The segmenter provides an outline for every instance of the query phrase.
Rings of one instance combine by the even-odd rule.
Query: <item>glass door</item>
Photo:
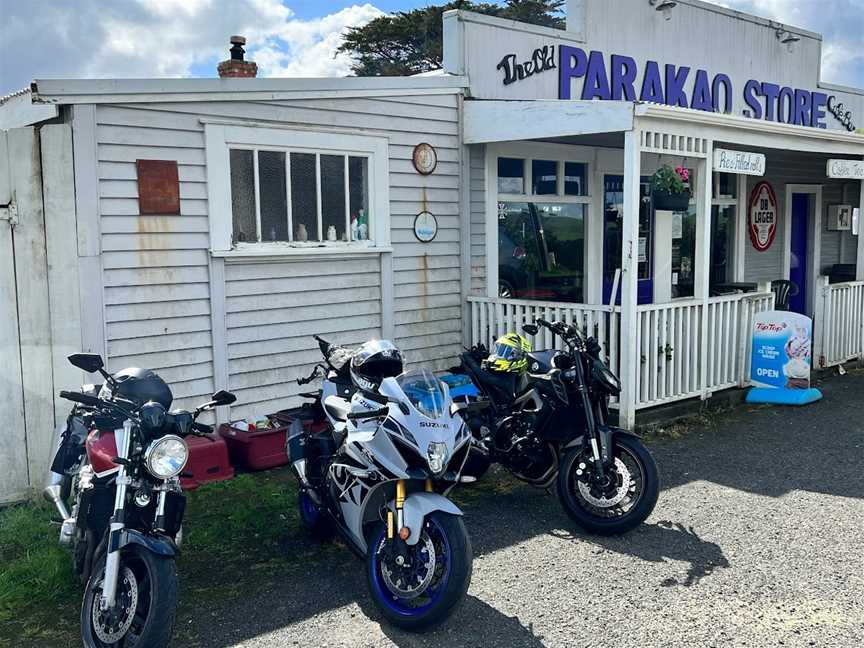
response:
[[[604,175],[604,243],[603,266],[603,301],[608,304],[610,300],[616,271],[621,268],[622,229],[623,223],[623,189],[624,179],[622,175]],[[653,297],[653,212],[651,202],[650,177],[642,176],[640,186],[638,256],[638,278],[637,299],[639,304],[652,303]],[[619,286],[615,303],[620,305],[621,291]]]

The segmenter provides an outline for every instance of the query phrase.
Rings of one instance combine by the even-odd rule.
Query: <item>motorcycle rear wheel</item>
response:
[[[103,621],[105,615],[98,610],[105,570],[105,556],[104,551],[96,560],[93,572],[86,586],[81,612],[81,626],[82,640],[87,648],[131,647],[144,648],[164,648],[168,646],[172,636],[176,613],[178,593],[178,581],[174,557],[157,556],[142,547],[131,545],[121,550],[121,566],[118,587],[118,599],[128,601],[130,592],[124,592],[124,586],[134,585],[136,605],[128,628],[122,633],[112,633]],[[122,621],[131,611],[116,607],[111,612]],[[111,634],[120,634],[116,638]]]
[[[306,490],[301,489],[298,494],[298,510],[301,521],[312,537],[317,540],[322,542],[332,539],[336,532],[336,526],[328,513],[316,504],[313,499]]]
[[[473,557],[469,537],[461,517],[435,511],[427,515],[418,545],[410,548],[417,567],[424,567],[416,560],[423,560],[424,547],[434,546],[435,556],[434,572],[424,590],[412,594],[412,598],[399,596],[388,582],[404,577],[396,573],[399,569],[387,555],[386,526],[382,523],[377,524],[371,535],[366,562],[367,581],[372,599],[385,618],[393,625],[412,632],[420,631],[445,621],[464,598],[471,580]],[[416,578],[426,577],[424,573]]]
[[[579,526],[592,533],[605,536],[623,534],[641,524],[652,512],[657,502],[659,491],[659,476],[656,463],[648,450],[640,440],[628,435],[614,436],[613,446],[616,468],[612,476],[620,480],[622,476],[617,467],[622,466],[631,473],[627,484],[618,483],[627,492],[618,504],[608,505],[597,498],[593,503],[586,498],[586,477],[591,469],[589,460],[590,450],[582,447],[575,448],[566,454],[561,463],[557,482],[559,499],[566,513]],[[581,476],[576,474],[582,463],[586,466]],[[583,487],[579,486],[581,480]]]

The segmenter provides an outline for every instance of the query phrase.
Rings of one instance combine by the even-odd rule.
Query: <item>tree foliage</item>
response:
[[[343,41],[337,51],[341,53],[348,53],[353,59],[352,71],[359,76],[396,76],[411,75],[440,69],[442,65],[443,12],[453,9],[460,9],[533,24],[564,29],[564,19],[560,11],[565,0],[506,0],[505,4],[479,3],[463,0],[455,0],[442,5],[430,6],[406,12],[398,12],[377,18],[362,26],[350,28],[343,37]]]

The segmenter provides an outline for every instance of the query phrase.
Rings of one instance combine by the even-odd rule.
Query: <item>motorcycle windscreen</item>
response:
[[[428,369],[421,369],[405,372],[396,378],[396,382],[414,407],[425,416],[432,419],[437,419],[449,412],[449,398],[444,389],[443,383]]]

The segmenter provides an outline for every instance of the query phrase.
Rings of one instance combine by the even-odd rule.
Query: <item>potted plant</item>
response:
[[[653,202],[655,210],[664,210],[680,212],[688,209],[691,195],[689,184],[689,170],[680,166],[674,169],[668,165],[663,165],[653,176],[651,181]]]

